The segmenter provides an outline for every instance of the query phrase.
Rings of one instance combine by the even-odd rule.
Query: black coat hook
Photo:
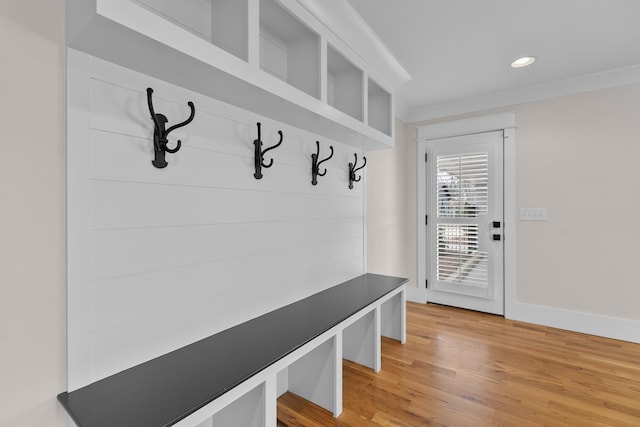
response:
[[[317,186],[317,177],[326,175],[327,171],[325,167],[324,172],[320,173],[320,165],[324,162],[332,158],[334,153],[333,147],[331,145],[330,148],[331,152],[330,156],[326,158],[319,162],[318,163],[320,149],[319,145],[319,141],[316,141],[317,149],[317,153],[311,155],[312,161],[312,184]]]
[[[354,182],[358,182],[361,180],[361,176],[356,177],[355,173],[359,170],[360,170],[366,166],[367,161],[365,156],[363,156],[364,163],[360,167],[356,168],[358,159],[357,160],[357,155],[358,154],[354,153],[354,157],[355,157],[354,163],[349,163],[349,188],[353,190],[353,184]]]
[[[267,168],[271,167],[273,164],[273,160],[272,158],[268,164],[264,164],[264,154],[270,150],[274,149],[278,147],[282,144],[283,139],[283,135],[282,131],[278,131],[280,138],[279,142],[275,145],[264,150],[261,149],[262,145],[261,136],[261,124],[260,122],[257,123],[258,135],[257,140],[254,140],[254,160],[255,170],[254,177],[257,179],[261,179],[263,176],[261,171],[262,167]]]
[[[195,115],[195,109],[194,104],[190,101],[187,103],[191,111],[188,119],[181,123],[172,126],[165,130],[165,126],[168,121],[166,116],[162,114],[156,114],[154,110],[152,98],[153,90],[152,88],[147,88],[147,98],[149,110],[154,124],[154,147],[155,157],[152,163],[156,168],[162,168],[166,167],[168,163],[165,160],[165,152],[176,153],[181,147],[181,141],[178,139],[176,147],[172,149],[167,146],[169,133],[176,129],[184,126],[190,123],[193,119]]]

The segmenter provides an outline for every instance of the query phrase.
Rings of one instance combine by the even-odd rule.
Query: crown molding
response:
[[[490,94],[416,108],[411,110],[408,116],[408,123],[441,118],[519,104],[603,89],[631,84],[640,83],[640,64],[628,67],[566,79]]]
[[[477,133],[508,129],[516,127],[516,113],[511,112],[501,113],[451,121],[440,122],[417,127],[417,140],[430,140]]]

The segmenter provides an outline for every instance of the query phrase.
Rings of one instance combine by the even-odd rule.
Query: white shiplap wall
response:
[[[364,273],[364,179],[349,191],[347,165],[360,150],[282,124],[70,49],[68,53],[68,272],[69,391]],[[154,88],[154,110],[169,117],[169,126],[188,117],[187,101],[193,101],[197,110],[193,123],[170,134],[170,147],[180,138],[183,146],[177,154],[167,154],[168,168],[157,169],[151,165],[153,127],[146,101],[146,87]],[[284,143],[265,157],[274,159],[273,167],[263,170],[263,180],[253,178],[253,142],[258,121],[262,122],[262,138],[266,147],[278,142],[277,130],[284,131]],[[329,154],[329,145],[334,145],[335,156],[325,164],[329,173],[311,186],[310,158],[318,138],[321,143],[321,159]]]

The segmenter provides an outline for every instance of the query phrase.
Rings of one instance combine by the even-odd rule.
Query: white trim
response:
[[[504,144],[504,220],[505,224],[504,239],[504,309],[505,317],[510,318],[516,299],[516,235],[515,231],[516,217],[516,154],[516,139],[515,135],[516,119],[515,113],[502,113],[421,126],[417,127],[417,143],[418,147],[417,166],[417,230],[423,229],[426,212],[426,166],[425,157],[428,140],[498,130],[503,130],[505,135]],[[426,303],[427,299],[426,284],[426,263],[419,260],[426,260],[426,233],[417,232],[418,238],[417,258],[418,284],[418,292],[407,293],[407,298],[413,301]]]
[[[474,97],[425,106],[411,110],[408,119],[409,123],[440,118],[530,102],[620,86],[634,84],[640,82],[640,64],[628,67],[566,79]]]
[[[427,253],[426,248],[426,227],[425,220],[427,212],[426,199],[427,198],[426,191],[426,163],[425,158],[427,150],[427,139],[422,140],[418,140],[417,147],[418,154],[417,157],[417,183],[416,187],[417,213],[417,226],[416,230],[417,236],[417,275],[418,281],[417,286],[423,293],[422,297],[425,303],[427,302],[426,281],[427,279],[426,266]],[[418,134],[420,134],[420,128],[418,128]]]
[[[504,129],[503,159],[504,169],[503,192],[503,203],[504,215],[503,219],[504,249],[504,314],[505,318],[511,318],[513,309],[517,301],[516,296],[517,281],[516,268],[517,262],[516,253],[517,207],[516,196],[517,192],[516,188],[516,144],[515,127],[509,127]],[[513,116],[515,126],[515,113]]]
[[[91,158],[89,139],[90,109],[90,84],[91,62],[89,56],[70,48],[66,51],[67,59],[67,103],[66,107],[67,115],[67,165],[66,169],[67,175],[67,292],[67,386],[70,393],[85,384],[85,380],[90,377],[91,363],[90,347],[85,342],[90,326],[84,319],[92,318],[92,307],[85,302],[90,301],[89,287],[84,285],[90,282],[92,261],[91,254],[87,249],[92,247],[92,237],[90,231],[91,216],[90,209],[90,163],[86,160]]]
[[[267,424],[271,420],[277,419],[277,398],[280,396],[277,394],[278,382],[278,371],[270,375],[266,376],[265,380],[263,384],[264,390],[263,400],[264,410],[264,419]],[[288,372],[286,369],[280,372]]]
[[[636,320],[612,317],[545,306],[524,303],[514,302],[511,307],[509,319],[572,331],[636,343],[640,343],[640,321]]]
[[[425,304],[427,302],[426,293],[426,289],[422,288],[418,288],[411,286],[407,286],[406,291],[406,297],[408,301]]]
[[[333,414],[335,418],[339,417],[343,410],[343,372],[342,367],[343,359],[343,330],[339,330],[333,338],[333,352],[332,356],[334,368],[333,388],[329,391],[332,395]],[[376,354],[374,348],[374,355],[381,357],[379,352]],[[274,406],[277,406],[277,402],[273,402]],[[272,419],[267,421],[271,423]],[[277,410],[276,412],[276,418],[277,416]]]
[[[260,68],[260,29],[259,4],[259,0],[248,0],[247,7],[247,62],[256,68]]]
[[[363,266],[362,272],[364,273],[368,272],[368,196],[367,198],[368,190],[368,179],[366,173],[366,167],[361,171],[363,190],[363,196],[362,200],[363,206],[363,223],[362,227],[363,237]],[[366,153],[363,148],[363,157]]]
[[[421,139],[430,140],[479,133],[515,128],[516,124],[515,113],[502,113],[500,114],[488,115],[476,117],[421,126],[417,127],[417,137],[420,141]]]

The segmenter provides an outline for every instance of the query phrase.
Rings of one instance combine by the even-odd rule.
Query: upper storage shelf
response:
[[[320,99],[320,36],[288,12],[274,0],[260,0],[259,4],[260,28],[260,68],[315,98]]]
[[[154,13],[226,51],[246,61],[248,46],[248,5],[246,1],[223,0],[183,0],[179,1],[171,0],[132,0]]]
[[[327,98],[328,104],[348,115],[360,121],[363,121],[363,104],[364,100],[363,95],[363,71],[358,68],[336,50],[333,46],[329,45],[327,48]]]
[[[315,0],[67,0],[67,46],[274,119],[302,128],[325,137],[368,149],[393,148],[393,89],[410,78],[346,1],[329,2]]]

